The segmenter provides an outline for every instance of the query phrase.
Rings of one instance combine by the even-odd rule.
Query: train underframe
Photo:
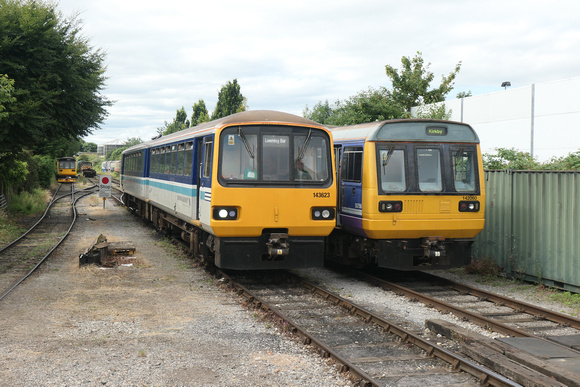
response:
[[[214,264],[222,269],[245,270],[265,270],[323,267],[324,262],[325,242],[323,237],[297,237],[289,236],[287,229],[264,229],[260,237],[218,237],[161,209],[132,196],[125,194],[125,204],[143,218],[152,222],[157,229],[163,230],[179,237],[189,244],[189,248],[192,254],[203,262]]]
[[[76,174],[75,176],[65,175],[60,175],[58,176],[57,177],[57,182],[62,183],[75,183],[76,181]]]
[[[97,174],[95,170],[91,168],[86,168],[82,170],[82,175],[85,177],[91,178],[96,176]]]
[[[326,259],[345,265],[366,266],[374,265],[383,268],[399,270],[426,270],[445,269],[465,266],[471,262],[471,247],[474,239],[446,239],[442,237],[433,237],[413,239],[375,240],[347,233],[341,230],[335,230],[328,238],[326,249]]]

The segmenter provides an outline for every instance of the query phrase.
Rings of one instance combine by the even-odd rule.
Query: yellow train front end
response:
[[[473,239],[484,227],[485,199],[484,173],[478,136],[468,124],[450,121],[410,119],[376,122],[333,129],[336,150],[341,152],[339,226],[330,238],[329,257],[342,263],[373,264],[383,268],[406,270],[439,269],[464,266],[470,262]]]
[[[210,226],[212,235],[211,242],[217,266],[232,269],[281,269],[321,267],[324,261],[325,239],[334,229],[336,222],[336,182],[334,178],[332,139],[329,131],[315,123],[304,119],[278,122],[254,122],[216,131],[215,144],[214,171],[211,186],[211,199]]]
[[[328,187],[312,189],[304,188],[299,189],[277,188],[266,189],[260,188],[232,188],[226,189],[220,188],[212,193],[212,203],[233,203],[232,198],[235,198],[235,205],[214,205],[211,226],[215,236],[248,237],[258,237],[266,230],[284,229],[291,237],[317,236],[328,236],[335,226],[336,189],[334,184]],[[235,209],[238,217],[233,221],[220,219],[219,211],[225,208],[227,210]]]
[[[378,179],[363,179],[362,202],[362,227],[369,238],[378,239],[412,239],[425,238],[442,240],[447,239],[466,239],[473,238],[483,229],[485,222],[484,216],[485,210],[485,187],[483,179],[484,175],[479,144],[474,147],[474,156],[478,158],[477,184],[479,190],[466,192],[462,194],[428,193],[404,194],[399,195],[392,193],[387,196],[379,193]],[[367,176],[380,176],[376,160],[370,157],[365,160],[363,167]],[[367,145],[369,155],[376,154],[374,142]]]
[[[71,157],[65,157],[57,159],[57,163],[56,167],[57,167],[56,175],[58,183],[72,183],[76,182],[77,173],[76,162],[75,158]]]

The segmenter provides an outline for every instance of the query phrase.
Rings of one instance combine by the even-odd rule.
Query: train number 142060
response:
[[[314,198],[328,198],[332,195],[328,192],[314,192],[313,194]]]

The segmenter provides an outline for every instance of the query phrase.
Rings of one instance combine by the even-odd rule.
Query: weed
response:
[[[4,245],[20,236],[25,230],[17,225],[2,211],[0,211],[0,246]]]
[[[569,307],[574,309],[578,312],[580,312],[580,294],[576,293],[566,292],[555,292],[550,295],[550,298],[553,300],[559,302]]]
[[[492,258],[483,258],[482,259],[473,261],[468,265],[464,269],[466,274],[474,274],[483,276],[489,279],[496,277],[498,277],[502,270],[495,262]]]
[[[36,189],[32,193],[24,192],[18,195],[14,195],[8,206],[9,212],[13,214],[26,215],[32,215],[41,214],[45,211],[47,203],[49,200],[49,192],[44,190]]]

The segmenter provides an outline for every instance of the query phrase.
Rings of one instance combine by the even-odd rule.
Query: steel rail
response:
[[[0,253],[6,250],[19,241],[27,235],[33,230],[37,227],[46,216],[52,206],[56,201],[61,199],[61,198],[66,196],[65,194],[57,199],[56,200],[56,196],[62,186],[62,182],[56,190],[48,204],[43,214],[34,225],[21,235],[2,248],[0,248]]]
[[[365,309],[355,305],[343,298],[313,284],[301,278],[296,277],[307,289],[328,301],[344,308],[353,315],[361,317],[365,322],[374,324],[381,327],[387,332],[397,335],[405,342],[417,346],[427,353],[427,355],[437,357],[451,365],[454,370],[461,370],[475,377],[483,384],[494,386],[520,386],[520,384],[513,382],[494,372],[467,359],[435,345],[383,318]],[[292,327],[292,332],[297,334],[306,339],[305,344],[313,344],[321,350],[325,356],[330,357],[343,364],[342,371],[348,371],[355,377],[362,380],[362,385],[380,386],[382,384],[371,377],[346,359],[341,356],[308,332],[287,319],[281,311],[258,297],[242,285],[236,282],[231,277],[219,271],[231,286],[238,290],[239,295],[244,297],[248,302],[273,313],[281,320]]]
[[[303,338],[303,344],[312,344],[321,350],[323,357],[329,357],[342,364],[341,372],[350,372],[356,378],[360,380],[359,385],[364,386],[380,386],[381,384],[363,371],[338,354],[304,329],[286,318],[282,312],[277,308],[270,305],[259,297],[255,295],[245,287],[234,280],[222,271],[218,269],[218,273],[225,278],[228,284],[237,290],[238,294],[244,298],[250,303],[263,310],[272,312],[279,320],[284,322],[291,327],[290,331],[295,334]]]
[[[351,314],[359,316],[369,323],[373,323],[381,327],[387,332],[395,334],[401,338],[404,342],[415,345],[425,351],[428,355],[438,357],[451,365],[453,369],[459,369],[470,374],[479,379],[481,383],[486,383],[493,386],[518,386],[520,385],[486,368],[452,352],[435,345],[415,334],[379,316],[374,313],[356,305],[347,300],[305,280],[300,277],[300,281],[313,292],[330,301],[347,309]]]
[[[0,301],[2,300],[42,265],[45,261],[62,243],[65,239],[70,233],[77,219],[76,203],[79,199],[92,193],[93,192],[86,192],[79,196],[75,200],[74,195],[74,189],[71,189],[72,201],[71,205],[73,213],[73,218],[71,224],[66,232],[44,257],[42,257],[36,265],[25,275],[4,293],[0,297]]]
[[[1,248],[0,249],[0,254],[6,250],[15,244],[35,229],[44,219],[55,202],[65,197],[69,196],[69,194],[65,194],[58,197],[56,197],[59,191],[62,186],[62,182],[53,195],[53,196],[47,205],[47,207],[42,215],[33,226],[26,231],[17,238],[12,241],[8,244]],[[95,188],[95,186],[91,187],[85,188],[79,192]],[[71,189],[70,195],[74,195],[74,189]]]
[[[120,180],[115,179],[111,178],[112,183],[119,185],[117,186],[119,187],[112,185],[111,187],[116,190],[122,193],[120,197],[114,196],[116,195],[111,194],[111,197],[117,201],[120,204],[124,206],[125,206],[125,204],[123,200],[123,197],[125,193],[121,190],[120,185]],[[94,184],[95,184],[92,179],[93,178],[86,178],[90,181]]]
[[[387,290],[418,300],[427,305],[443,312],[450,312],[471,322],[486,329],[492,330],[496,332],[515,337],[537,337],[536,335],[470,311],[461,308],[441,300],[434,298],[363,272],[356,272],[355,274],[363,278],[368,282]],[[439,281],[456,290],[478,297],[482,300],[495,301],[498,305],[507,306],[514,309],[518,312],[525,312],[565,326],[570,326],[576,329],[580,329],[580,320],[557,312],[553,312],[527,303],[509,299],[492,293],[477,289],[445,279],[425,273],[420,274],[425,278],[430,278],[435,281]]]
[[[356,275],[365,279],[366,281],[386,290],[390,290],[398,294],[420,301],[426,305],[434,308],[440,311],[452,313],[486,329],[492,329],[499,333],[516,337],[534,337],[534,335],[516,328],[497,322],[492,319],[470,312],[446,302],[434,298],[382,279],[363,272],[355,272]]]
[[[496,294],[483,290],[478,289],[447,279],[435,276],[428,273],[422,273],[421,275],[428,278],[432,278],[455,290],[475,296],[481,299],[493,302],[499,305],[511,307],[516,310],[525,312],[552,322],[571,327],[580,330],[580,319],[561,313],[542,308],[522,301],[518,301]]]

